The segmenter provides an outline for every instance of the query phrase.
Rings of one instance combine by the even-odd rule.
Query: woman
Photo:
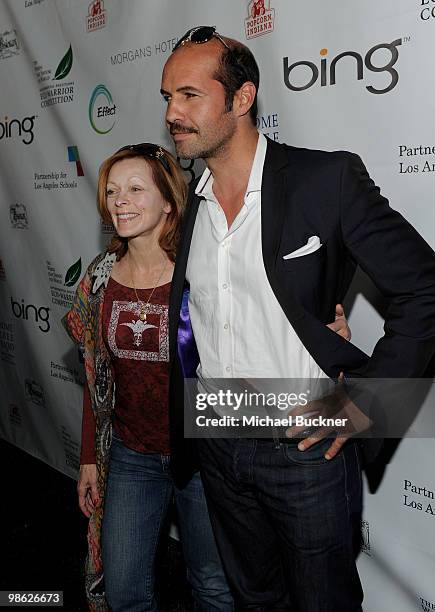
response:
[[[107,603],[113,611],[157,610],[154,595],[154,562],[159,533],[171,499],[175,498],[187,574],[198,610],[233,610],[232,599],[220,563],[209,521],[198,472],[183,490],[174,486],[169,470],[168,365],[168,302],[180,222],[186,199],[186,185],[179,167],[169,152],[157,145],[146,143],[124,147],[108,158],[101,166],[98,181],[98,209],[104,222],[113,223],[116,233],[106,253],[100,254],[90,265],[78,288],[73,308],[65,317],[65,325],[72,338],[83,346],[87,381],[84,392],[81,465],[78,485],[79,505],[89,520],[86,588],[90,607],[94,610],[107,610]],[[344,317],[337,311],[338,317],[332,327],[345,336],[348,330]]]
[[[80,509],[90,518],[86,587],[90,606],[96,610],[106,610],[108,603],[113,610],[156,610],[154,594],[154,560],[160,529],[173,494],[179,512],[183,549],[193,594],[200,609],[232,610],[232,601],[215,547],[199,477],[195,477],[183,491],[174,487],[168,470],[169,454],[168,401],[168,303],[179,225],[186,198],[186,185],[180,169],[171,155],[160,147],[147,143],[123,148],[107,159],[101,166],[98,183],[98,209],[103,220],[114,225],[116,235],[106,253],[99,255],[90,265],[78,288],[74,306],[65,319],[66,327],[74,340],[84,345],[87,384],[85,388],[81,464],[78,488]],[[112,419],[113,423],[112,447],[110,451]]]

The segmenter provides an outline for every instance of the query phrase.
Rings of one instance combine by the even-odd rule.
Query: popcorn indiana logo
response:
[[[106,26],[106,16],[107,12],[104,8],[104,0],[95,0],[89,4],[88,13],[86,18],[87,26],[87,32],[96,31],[94,30],[100,29]]]
[[[266,0],[250,0],[248,7],[248,16],[245,20],[245,30],[246,38],[248,39],[263,35],[273,31],[274,27],[275,9],[270,8],[270,0],[269,0],[267,9],[265,5]]]

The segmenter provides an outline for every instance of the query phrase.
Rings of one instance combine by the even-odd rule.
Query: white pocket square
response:
[[[308,240],[306,244],[292,252],[282,257],[286,260],[303,256],[310,254],[314,252],[319,249],[322,245],[318,236],[311,236]]]

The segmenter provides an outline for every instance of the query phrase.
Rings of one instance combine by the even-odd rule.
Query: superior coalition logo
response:
[[[17,203],[9,206],[10,211],[10,216],[11,226],[15,229],[28,229],[28,222],[27,211],[26,206],[22,204]]]
[[[19,54],[20,48],[16,30],[12,29],[0,33],[0,59],[6,59]]]
[[[112,96],[110,92],[104,84],[99,84],[93,91],[89,103],[88,113],[90,123],[95,132],[99,134],[108,134],[113,128],[116,121],[115,117],[117,108],[113,101]]]
[[[48,279],[50,287],[51,301],[53,305],[68,309],[72,308],[75,292],[73,288],[80,278],[82,269],[82,265],[81,258],[80,258],[67,268],[66,273],[58,272],[52,262],[47,260],[46,262]]]
[[[0,121],[0,141],[4,139],[9,139],[13,140],[17,138],[21,139],[22,143],[28,145],[32,143],[34,139],[34,124],[37,114],[20,119],[16,118],[11,119],[7,116],[4,117],[3,121]]]
[[[428,21],[431,19],[435,18],[435,7],[434,0],[419,0],[419,7],[423,7],[420,12],[420,18],[424,21]]]
[[[86,24],[87,32],[95,31],[102,28],[106,26],[107,12],[104,8],[104,0],[95,0],[89,4],[87,17],[86,18]]]
[[[44,108],[50,106],[72,102],[74,99],[74,81],[70,81],[62,83],[57,82],[62,81],[70,74],[73,64],[73,52],[71,44],[59,62],[53,77],[51,68],[45,68],[36,59],[33,63],[34,71],[37,81],[40,86],[40,91],[41,107]]]
[[[377,88],[372,85],[367,85],[366,89],[373,94],[383,94],[389,92],[395,88],[399,79],[399,74],[394,67],[399,59],[398,47],[402,44],[403,40],[399,38],[389,43],[379,43],[368,50],[364,57],[360,53],[353,51],[344,51],[335,56],[331,61],[328,57],[328,49],[324,48],[320,49],[320,66],[315,62],[308,60],[297,61],[290,64],[288,56],[283,58],[283,76],[286,87],[292,91],[299,92],[308,90],[320,80],[320,87],[337,84],[337,64],[345,58],[345,62],[354,61],[356,70],[356,80],[362,80],[365,75],[365,68],[372,73],[384,73],[389,76],[385,87]]]
[[[81,258],[79,258],[73,265],[69,267],[65,275],[64,284],[68,287],[74,286],[79,279],[81,274],[82,266]]]
[[[268,7],[265,6],[265,0],[251,0],[248,5],[248,16],[245,20],[245,34],[247,39],[253,38],[272,32],[274,28],[275,13],[275,9],[270,7],[270,0],[268,2]]]

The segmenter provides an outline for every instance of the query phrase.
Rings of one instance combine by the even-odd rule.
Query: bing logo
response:
[[[391,91],[398,84],[399,74],[394,67],[399,57],[398,47],[402,44],[402,39],[398,38],[390,43],[381,43],[369,49],[364,58],[359,53],[352,51],[346,51],[339,54],[328,62],[328,49],[324,48],[320,50],[320,67],[312,61],[300,61],[290,64],[288,56],[283,58],[283,76],[286,87],[292,91],[298,92],[307,90],[320,80],[320,87],[337,84],[337,64],[345,58],[348,62],[350,57],[355,63],[357,80],[363,80],[365,68],[370,72],[379,73],[386,73],[389,77],[389,81],[384,88],[376,88],[372,85],[367,85],[366,89],[373,94],[383,94]],[[387,59],[384,63],[379,61],[379,55],[377,51],[386,51]],[[301,81],[296,84],[292,78],[296,69]],[[382,58],[385,55],[381,53]]]

